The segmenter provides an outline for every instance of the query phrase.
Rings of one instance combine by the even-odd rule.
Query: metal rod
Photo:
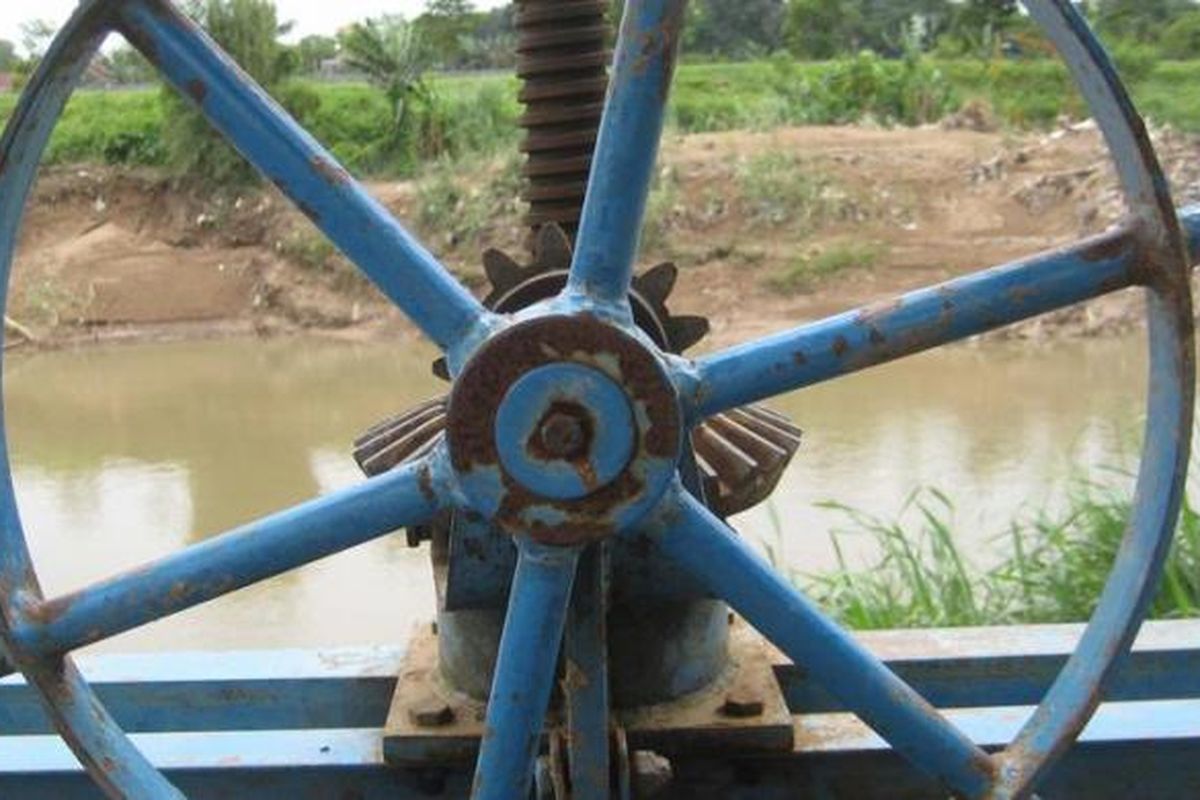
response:
[[[1131,231],[1118,229],[1065,248],[980,272],[821,320],[700,358],[695,363],[699,381],[684,396],[692,405],[692,417],[697,419],[932,348],[1128,287],[1138,281],[1138,247]]]
[[[329,237],[358,267],[442,349],[453,349],[490,315],[395,218],[339,165],[332,156],[226,56],[200,28],[163,0],[131,0],[122,4],[117,23],[122,33],[182,95],[190,99],[219,131]]]
[[[563,649],[565,677],[563,682],[567,715],[567,734],[568,758],[573,800],[610,800],[609,694],[607,632],[607,552],[602,542],[588,548],[581,557],[569,613]]]
[[[568,291],[587,296],[601,304],[625,304],[663,125],[667,98],[673,74],[686,3],[682,0],[630,0],[625,8],[608,97],[595,150],[574,255]]]
[[[749,622],[916,765],[942,780],[948,787],[969,797],[981,797],[992,782],[992,763],[989,757],[903,681],[780,575],[742,539],[691,496],[679,490],[677,512],[667,511],[665,528],[655,534],[656,545],[716,595],[723,598]]]
[[[429,463],[421,461],[264,518],[171,555],[156,562],[29,608],[11,634],[18,647],[47,656],[64,653],[162,618],[281,573],[427,519],[439,510],[440,503],[432,488]]]
[[[553,685],[568,605],[580,549],[544,546],[523,537],[518,540],[519,554],[487,709],[486,724],[472,790],[472,800],[509,800],[528,797],[543,724]]]

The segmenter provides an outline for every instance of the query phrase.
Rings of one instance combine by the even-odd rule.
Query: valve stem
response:
[[[523,169],[523,199],[530,205],[526,220],[534,235],[544,224],[555,223],[573,240],[579,222],[608,83],[608,3],[600,0],[517,0],[518,61],[517,74],[522,83],[519,98],[526,108],[519,122],[526,134],[520,149],[528,156]]]

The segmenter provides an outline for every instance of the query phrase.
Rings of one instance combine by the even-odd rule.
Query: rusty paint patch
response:
[[[432,471],[428,464],[423,464],[418,471],[418,487],[423,497],[430,503],[436,503],[438,498],[434,487]]]
[[[1130,244],[1131,232],[1126,224],[1084,241],[1078,249],[1078,254],[1081,259],[1091,263],[1119,258]]]
[[[1022,305],[1037,294],[1031,286],[1018,285],[1008,290],[1007,294],[1010,301],[1017,305]]]
[[[77,597],[78,592],[60,596],[48,601],[44,601],[33,604],[26,610],[26,616],[32,622],[43,625],[51,624],[67,612]]]
[[[526,532],[542,543],[564,545],[598,540],[615,532],[614,512],[637,501],[647,489],[643,474],[648,459],[671,460],[677,458],[682,442],[681,421],[675,391],[653,355],[630,336],[590,314],[574,316],[550,316],[518,324],[491,339],[463,370],[451,394],[447,415],[447,437],[452,465],[460,474],[480,470],[498,470],[503,487],[495,522],[508,533]],[[631,461],[617,478],[580,499],[552,500],[538,496],[508,475],[501,466],[494,435],[497,411],[510,386],[529,371],[551,363],[578,363],[609,376],[623,388],[632,406],[642,411]],[[565,519],[561,524],[528,523],[527,511],[539,507]],[[596,482],[594,477],[581,474],[588,486]]]
[[[338,164],[321,155],[317,155],[311,159],[310,164],[316,173],[327,183],[335,186],[347,184],[352,180],[349,173]]]
[[[190,587],[186,582],[180,581],[173,583],[167,594],[167,601],[172,606],[185,602],[190,592]]]
[[[847,339],[843,336],[838,335],[835,339],[831,346],[831,350],[834,356],[838,358],[844,357],[850,349],[850,345]]]
[[[860,324],[870,326],[875,325],[879,320],[888,316],[901,308],[904,304],[904,297],[898,297],[869,304],[863,307],[858,313],[856,321]]]
[[[287,182],[284,178],[273,175],[269,177],[273,185],[286,197],[291,201],[302,214],[319,226],[321,225],[321,215],[317,210],[301,199],[294,196]]]
[[[562,684],[563,690],[569,693],[577,692],[586,689],[590,684],[586,670],[580,666],[576,661],[570,658],[565,658],[564,662]]]
[[[665,11],[661,34],[661,57],[663,61],[661,81],[659,91],[660,101],[665,104],[668,98],[673,81],[678,57],[679,47],[682,37],[683,26],[687,0],[672,0]]]
[[[186,82],[185,91],[189,97],[198,104],[202,105],[206,98],[208,90],[206,83],[201,78],[195,78]]]

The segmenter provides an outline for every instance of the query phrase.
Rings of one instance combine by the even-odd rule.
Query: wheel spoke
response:
[[[425,461],[401,468],[340,491],[307,502],[197,544],[158,561],[63,596],[31,606],[13,630],[12,637],[23,651],[51,656],[108,638],[394,531],[404,526],[422,523],[442,506],[434,490],[433,467]]]
[[[1135,233],[1126,228],[1118,228],[1063,249],[1051,251],[1026,260],[986,270],[818,321],[698,359],[695,363],[696,374],[684,397],[690,401],[692,418],[697,419],[975,335],[1131,286],[1139,282],[1139,248]]]
[[[626,302],[638,240],[662,130],[666,102],[672,78],[686,3],[681,0],[630,0],[625,8],[608,97],[599,132],[577,238],[568,291],[607,304]]]
[[[126,0],[118,15],[117,26],[125,37],[150,60],[176,89],[195,103],[215,128],[305,213],[354,263],[441,348],[452,349],[488,318],[487,312],[394,217],[342,168],[329,154],[223,53],[199,27],[176,10],[167,0]]]
[[[992,781],[993,761],[950,723],[941,714],[780,575],[728,527],[691,496],[679,490],[678,513],[667,512],[665,525],[655,538],[659,547],[718,596],[724,598],[749,622],[917,766],[940,778],[948,787],[969,797],[982,796]]]
[[[579,549],[550,547],[522,538],[518,540],[519,555],[487,709],[486,725],[472,791],[472,800],[508,800],[528,797],[545,714],[552,690],[570,595],[579,557]]]

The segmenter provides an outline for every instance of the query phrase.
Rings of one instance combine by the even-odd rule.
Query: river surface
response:
[[[347,344],[318,338],[127,346],[9,357],[6,362],[5,400],[18,500],[37,567],[48,593],[60,593],[187,546],[248,520],[361,479],[348,453],[351,440],[374,421],[444,391],[428,369],[433,351],[417,344]],[[891,519],[915,489],[941,488],[955,501],[955,524],[974,558],[993,559],[1009,520],[1060,503],[1070,481],[1133,463],[1142,412],[1144,361],[1142,338],[1128,340],[1057,343],[1048,346],[991,344],[944,349],[777,399],[772,406],[789,414],[807,432],[802,448],[771,504],[741,515],[734,523],[753,542],[770,542],[791,567],[806,573],[829,569],[835,562],[829,531],[848,528],[846,515],[820,505],[829,500]],[[101,644],[103,650],[258,648],[392,642],[434,613],[434,596],[427,551],[407,549],[402,536],[393,535]],[[850,534],[843,538],[850,558],[864,564],[871,555],[869,537]]]

